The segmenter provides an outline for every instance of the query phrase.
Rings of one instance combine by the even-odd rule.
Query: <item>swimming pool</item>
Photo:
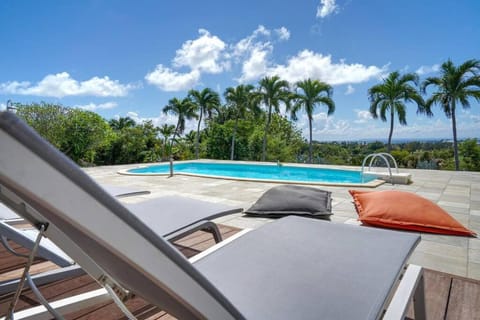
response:
[[[229,162],[208,162],[191,161],[187,162],[175,162],[173,170],[175,174],[180,174],[202,176],[216,178],[247,180],[293,183],[316,184],[368,184],[375,180],[377,176],[371,175],[362,175],[360,171],[301,166],[269,164],[235,163]],[[138,175],[168,175],[170,172],[170,167],[168,163],[153,165],[131,169],[120,173]]]

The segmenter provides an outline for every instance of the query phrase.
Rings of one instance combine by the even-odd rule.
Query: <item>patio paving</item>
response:
[[[120,170],[132,168],[137,165],[123,165],[88,168],[84,168],[86,172],[99,182],[124,186],[134,186],[150,190],[151,194],[137,197],[121,199],[125,202],[133,202],[166,195],[181,195],[197,199],[228,204],[245,208],[250,207],[265,191],[278,184],[258,182],[225,180],[177,175],[170,178],[163,176],[128,176],[116,174]],[[435,202],[468,228],[480,235],[480,172],[462,172],[400,169],[401,172],[407,172],[412,174],[413,183],[409,185],[393,185],[386,183],[374,189],[368,188],[368,190],[400,190],[412,192]],[[473,279],[480,280],[480,239],[463,237],[426,234],[421,234],[421,242],[411,257],[410,262],[431,269]],[[332,192],[332,221],[342,223],[350,219],[357,217],[351,197],[348,192],[349,189],[363,189],[358,187],[327,186],[318,187]],[[245,217],[241,214],[234,214],[216,220],[217,222],[239,228],[255,228],[270,221],[269,219]]]

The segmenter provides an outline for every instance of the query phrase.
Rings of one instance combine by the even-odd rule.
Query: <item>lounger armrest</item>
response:
[[[424,283],[423,270],[421,266],[409,264],[391,301],[383,317],[384,320],[395,320],[404,319],[409,305],[413,297],[414,305],[415,320],[425,320],[426,318],[424,292]]]

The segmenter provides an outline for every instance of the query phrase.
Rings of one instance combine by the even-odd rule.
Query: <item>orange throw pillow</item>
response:
[[[413,193],[389,190],[383,191],[366,191],[348,190],[353,198],[356,209],[359,216],[359,220],[366,224],[383,227],[432,233],[452,235],[475,236],[476,233],[466,228],[451,216],[444,210],[434,203]]]

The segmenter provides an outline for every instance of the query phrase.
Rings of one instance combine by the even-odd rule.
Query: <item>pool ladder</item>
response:
[[[393,186],[394,182],[392,172],[392,170],[389,159],[390,160],[392,161],[395,167],[396,171],[396,173],[399,173],[398,167],[397,163],[395,159],[391,154],[387,153],[372,153],[374,154],[370,154],[365,157],[362,163],[362,168],[361,172],[362,178],[362,183],[363,181],[364,171],[365,165],[368,159],[370,159],[368,170],[371,171],[372,166],[374,162],[377,158],[383,159],[387,166],[390,179],[390,181]]]

